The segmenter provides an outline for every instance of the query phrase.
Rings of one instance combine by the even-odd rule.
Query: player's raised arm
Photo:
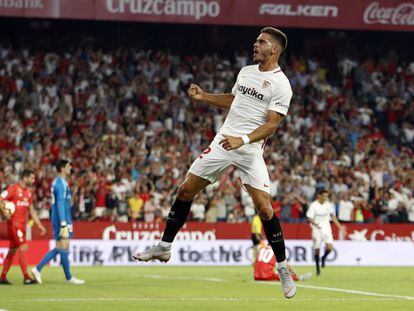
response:
[[[189,89],[188,90],[188,94],[190,98],[191,99],[198,102],[203,102],[216,107],[224,109],[230,109],[232,103],[235,96],[231,93],[227,93],[215,94],[204,92],[199,86],[195,84],[191,84]]]

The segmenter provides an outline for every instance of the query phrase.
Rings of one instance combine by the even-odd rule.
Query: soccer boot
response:
[[[42,284],[42,281],[41,274],[37,269],[36,267],[31,270],[33,278],[37,281],[38,284]]]
[[[76,285],[81,285],[85,284],[85,281],[72,276],[73,277],[69,280],[67,280],[67,284],[68,283]]]
[[[171,249],[167,249],[163,248],[157,244],[158,245],[153,245],[148,249],[142,252],[138,252],[134,255],[132,257],[134,260],[139,261],[144,261],[146,262],[150,260],[157,259],[160,261],[165,262],[169,261],[169,260],[171,256]]]
[[[26,285],[32,285],[37,284],[36,280],[30,278],[26,278],[25,280],[24,278],[23,284]]]
[[[291,276],[287,266],[281,266],[281,267],[277,269],[284,296],[284,297],[289,299],[293,297],[296,293],[296,286]]]
[[[305,281],[310,279],[312,277],[312,273],[310,272],[308,272],[304,274],[299,276],[299,280],[301,281]]]
[[[0,279],[0,285],[12,285],[12,283],[11,282],[6,279],[8,278],[3,278],[5,279]]]

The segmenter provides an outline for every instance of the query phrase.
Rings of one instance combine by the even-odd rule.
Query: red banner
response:
[[[151,241],[160,239],[164,228],[164,224],[130,223],[90,222],[75,222],[74,227],[74,239],[132,240],[144,240]],[[346,224],[347,232],[346,236],[340,236],[335,226],[332,226],[333,232],[335,239],[361,241],[373,241],[377,240],[394,241],[414,241],[414,225],[410,224]],[[203,223],[189,222],[183,228],[177,236],[177,240],[210,240],[233,239],[250,239],[250,224],[246,223],[235,224],[221,223]],[[308,224],[282,224],[286,239],[311,239],[311,230]],[[48,232],[45,236],[41,236],[38,228],[33,228],[31,235],[33,240],[44,240],[53,239],[52,230],[50,224],[47,228]],[[0,239],[7,239],[6,223],[0,223]]]
[[[36,265],[40,262],[43,257],[49,250],[49,241],[32,241],[27,243],[29,248],[27,258],[28,260],[28,265]],[[6,257],[8,252],[9,242],[4,240],[0,240],[0,265],[3,265],[5,257]],[[18,265],[18,259],[19,257],[17,253],[13,260],[13,265]]]
[[[414,31],[414,5],[412,1],[382,0],[352,0],[347,1],[335,0],[284,0],[278,1],[264,0],[103,0],[0,0],[0,16],[38,18],[105,20],[168,23],[212,24],[231,25],[272,25],[281,27],[377,30],[389,30]]]

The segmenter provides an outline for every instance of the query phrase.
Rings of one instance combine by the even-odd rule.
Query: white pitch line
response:
[[[113,298],[97,298],[41,298],[33,299],[11,300],[2,300],[2,303],[40,303],[47,302],[51,303],[56,302],[68,302],[66,303],[75,302],[123,302],[127,301],[132,302],[145,302],[162,301],[181,302],[179,301],[189,302],[193,301],[204,302],[214,301],[221,302],[247,302],[251,301],[258,302],[281,301],[286,301],[286,298],[258,298],[250,297],[252,298],[229,297],[218,298],[206,297],[170,298],[156,297]],[[301,298],[293,298],[294,301],[372,301],[370,302],[379,301],[391,301],[398,300],[395,298],[342,298],[338,297],[326,298]]]
[[[355,290],[343,289],[339,288],[335,288],[318,286],[311,285],[297,284],[298,287],[302,287],[307,288],[316,289],[329,291],[340,292],[355,294],[370,296],[383,297],[394,298],[410,300],[414,300],[414,296],[405,296],[389,294],[385,294],[370,292]]]
[[[378,297],[389,298],[397,299],[414,300],[414,296],[405,296],[389,294],[383,294],[379,293],[362,291],[356,290],[345,289],[339,288],[310,285],[300,284],[296,284],[297,287],[300,287],[314,289],[320,290],[337,292],[355,294]],[[256,283],[267,284],[272,285],[279,284],[278,282],[269,282],[261,281]]]

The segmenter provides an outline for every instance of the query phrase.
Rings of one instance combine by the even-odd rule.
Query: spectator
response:
[[[191,207],[192,218],[191,219],[195,221],[200,221],[198,222],[204,221],[205,217],[205,209],[206,211],[203,195],[198,195],[195,200],[192,206]]]
[[[136,190],[133,195],[128,200],[128,209],[127,213],[130,220],[134,222],[140,219],[142,219],[142,209],[144,205],[144,200],[140,197],[140,193]]]
[[[348,222],[348,223],[353,221],[353,217],[352,217],[354,209],[354,204],[349,200],[349,196],[347,192],[340,192],[339,195],[338,214],[338,219],[342,222]]]

